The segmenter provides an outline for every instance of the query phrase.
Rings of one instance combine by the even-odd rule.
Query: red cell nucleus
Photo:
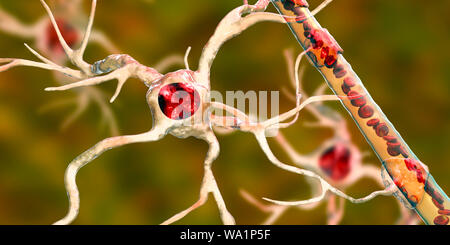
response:
[[[196,112],[200,106],[200,97],[198,93],[195,89],[193,85],[188,83],[173,83],[164,86],[160,89],[158,99],[159,105],[161,110],[167,117],[171,119],[178,120],[185,119],[192,116]]]
[[[64,20],[57,17],[56,22],[60,31],[66,42],[69,47],[73,47],[79,40],[79,35],[76,29]],[[64,51],[61,45],[57,34],[51,22],[49,22],[46,28],[45,33],[46,37],[47,37],[46,41],[47,43],[46,44],[47,48],[48,48],[54,52],[62,52]]]
[[[349,173],[351,169],[350,163],[351,159],[351,153],[349,149],[345,145],[341,144],[336,144],[335,146],[331,147],[325,151],[321,156],[319,160],[319,165],[322,170],[332,179],[336,181],[340,180],[346,177]]]

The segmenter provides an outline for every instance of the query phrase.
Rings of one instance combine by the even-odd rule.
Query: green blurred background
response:
[[[450,1],[438,0],[425,2],[420,0],[336,0],[317,17],[322,26],[328,29],[343,48],[345,57],[352,65],[371,94],[419,158],[430,167],[432,174],[443,189],[449,192],[450,188],[450,99],[450,54],[448,47],[450,40]],[[44,114],[37,113],[40,107],[55,100],[75,95],[71,92],[44,92],[43,88],[56,85],[50,72],[32,68],[21,67],[0,74],[0,224],[50,224],[64,216],[68,206],[63,181],[64,170],[72,159],[97,142],[109,136],[109,131],[99,125],[100,120],[98,108],[92,107],[66,131],[59,130],[60,123],[74,108],[70,107]],[[182,140],[167,135],[162,141],[127,146],[109,151],[81,170],[77,179],[81,195],[81,211],[74,224],[158,224],[197,201],[202,175],[202,162],[207,150],[205,142],[192,138]],[[241,0],[212,0],[130,1],[108,0],[99,2],[94,27],[106,33],[123,52],[131,55],[143,64],[152,65],[162,58],[173,53],[183,54],[188,46],[192,46],[190,65],[195,69],[202,49],[219,21],[227,12],[241,4]],[[241,187],[258,197],[286,200],[309,198],[311,193],[303,177],[277,169],[268,161],[252,135],[240,133],[218,137],[221,145],[221,154],[214,164],[215,175],[229,209],[239,224],[260,224],[267,216],[244,201],[239,194]],[[278,90],[289,83],[282,51],[289,47],[297,52],[301,51],[286,26],[273,23],[263,23],[254,27],[224,45],[213,65],[211,77],[212,89],[224,92],[228,90]],[[118,119],[121,134],[133,134],[147,131],[151,126],[151,117],[145,100],[146,86],[131,79],[125,86],[117,101],[111,105]],[[343,224],[392,224],[400,213],[393,197],[378,197],[372,201],[358,205],[347,202]],[[285,131],[289,139],[301,153],[311,152],[333,133],[327,130],[303,128],[301,121]],[[46,13],[38,2],[26,0],[12,1],[0,0],[0,6],[24,21],[32,22]],[[324,224],[326,220],[325,204],[312,211],[289,210],[276,224]],[[175,224],[221,224],[214,200],[211,196],[206,204]],[[15,57],[35,59],[23,46],[24,40],[0,33],[0,57]],[[363,179],[349,189],[348,194],[361,197],[378,188],[373,180]],[[324,80],[306,61],[306,90],[311,91]],[[86,58],[90,63],[109,55],[95,46],[89,46]],[[353,138],[362,150],[371,150],[353,123],[349,123]],[[289,162],[282,150],[271,140],[273,150],[280,159]],[[116,81],[97,86],[112,95]],[[281,112],[292,108],[292,102],[281,96]],[[366,162],[381,165],[372,152]],[[89,11],[90,1],[83,1],[85,13]],[[335,108],[345,113],[338,103],[329,103]],[[303,113],[302,120],[313,120],[309,114]],[[321,1],[309,0],[311,7],[317,6]]]

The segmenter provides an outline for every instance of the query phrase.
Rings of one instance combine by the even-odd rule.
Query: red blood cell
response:
[[[346,77],[344,80],[344,82],[348,87],[352,87],[356,85],[355,79],[353,77],[349,76],[350,77]]]
[[[399,147],[389,146],[388,144],[387,150],[388,154],[392,156],[398,156],[400,154]]]
[[[441,215],[437,216],[434,220],[434,224],[437,225],[447,225],[449,223],[449,219],[448,217],[443,215]]]
[[[427,183],[424,187],[424,189],[431,197],[432,195],[433,191],[434,193],[434,188],[429,184],[431,183]]]
[[[379,123],[379,119],[374,118],[376,119],[371,119],[367,122],[367,126],[369,126],[376,127]]]
[[[364,96],[355,91],[350,91],[348,94],[349,98],[351,101],[351,103],[353,106],[360,107],[366,104],[366,100]]]
[[[448,209],[440,209],[442,210],[438,210],[438,213],[444,215],[448,215],[446,216],[450,215],[450,210]]]
[[[399,148],[400,147],[400,143],[398,142],[387,142],[387,145],[392,148]]]
[[[384,136],[383,139],[389,142],[393,143],[397,142],[397,138],[395,136],[391,136],[387,135],[388,136]]]
[[[303,29],[306,31],[310,31],[311,29],[311,25],[306,21],[304,22],[303,23]]]
[[[66,22],[66,21],[60,18],[57,18],[56,21],[58,27],[68,46],[73,47],[79,40],[79,36],[77,30]],[[46,39],[46,46],[51,50],[55,52],[64,52],[64,51],[61,45],[57,34],[51,22],[49,22],[46,28],[45,33],[47,38]]]
[[[350,100],[357,99],[362,96],[362,94],[361,96],[358,92],[354,91],[350,91],[348,94],[348,99]]]
[[[430,184],[430,182],[427,182],[424,187],[425,192],[429,195],[438,203],[442,205],[444,202],[444,200],[442,196],[437,192],[434,189]]]
[[[327,68],[332,68],[336,65],[337,61],[337,59],[332,55],[328,55],[325,59],[324,63]]]
[[[437,193],[439,192],[434,191],[431,196],[438,202],[441,204],[445,203],[444,202],[444,199],[441,194]]]
[[[379,137],[383,137],[385,136],[389,133],[389,129],[387,125],[385,123],[381,123],[377,125],[375,131],[376,129],[376,133]]]
[[[429,195],[438,203],[442,205],[444,203],[444,199],[443,199],[442,195],[441,195],[436,191],[435,190],[430,184],[430,182],[427,182],[424,187],[425,192]]]
[[[325,151],[322,155],[319,160],[319,165],[322,170],[332,179],[336,181],[343,179],[349,174],[351,168],[350,164],[351,156],[350,150],[346,146],[342,144],[336,144],[335,146],[331,147]]]
[[[345,76],[347,72],[345,69],[345,67],[341,64],[337,65],[336,65],[333,70],[333,74],[334,74],[336,78],[341,78]]]
[[[395,143],[389,142],[387,142],[388,150],[388,152],[391,156],[392,154],[389,153],[389,152],[394,153],[395,153],[394,156],[396,156],[400,154],[400,143],[396,142]]]
[[[344,84],[341,85],[342,91],[346,94],[348,94],[350,92],[350,88]]]
[[[432,201],[435,206],[440,210],[443,210],[445,207],[441,204],[438,202],[433,198]]]
[[[369,105],[365,105],[361,107],[360,107],[358,111],[358,115],[362,118],[371,118],[369,117],[373,116],[374,112],[373,108]]]
[[[173,83],[165,86],[160,89],[158,99],[159,105],[164,114],[171,119],[178,120],[184,119],[189,117],[193,115],[198,109],[200,105],[200,98],[198,93],[195,89],[193,85],[188,83]]]
[[[405,148],[403,147],[405,146],[400,146],[400,150],[399,148],[401,154],[402,154],[403,157],[408,158],[409,157],[407,152]]]

